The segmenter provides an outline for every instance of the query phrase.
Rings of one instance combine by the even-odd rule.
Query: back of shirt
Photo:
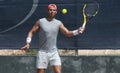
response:
[[[45,18],[41,18],[43,19],[40,19],[40,25],[39,38],[39,48],[45,51],[50,51],[57,50],[56,43],[57,43],[56,40],[57,42],[57,37],[60,25],[62,24],[61,21],[60,21],[56,19],[51,20],[53,21],[49,21]]]

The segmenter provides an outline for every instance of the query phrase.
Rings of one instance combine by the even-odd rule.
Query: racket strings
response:
[[[98,4],[90,3],[86,4],[85,3],[84,11],[85,15],[89,18],[93,17],[94,16],[98,13],[98,8],[99,8]]]

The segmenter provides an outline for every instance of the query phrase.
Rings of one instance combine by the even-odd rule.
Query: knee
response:
[[[61,70],[56,70],[55,73],[61,73]]]
[[[37,69],[37,73],[44,73],[44,69]]]

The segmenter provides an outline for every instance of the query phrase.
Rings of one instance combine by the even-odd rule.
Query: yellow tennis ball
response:
[[[67,13],[67,9],[63,8],[65,9],[62,9],[62,13],[65,14]]]

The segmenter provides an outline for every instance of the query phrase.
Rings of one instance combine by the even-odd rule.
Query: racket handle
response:
[[[85,28],[86,23],[85,25],[85,23],[81,26]]]

